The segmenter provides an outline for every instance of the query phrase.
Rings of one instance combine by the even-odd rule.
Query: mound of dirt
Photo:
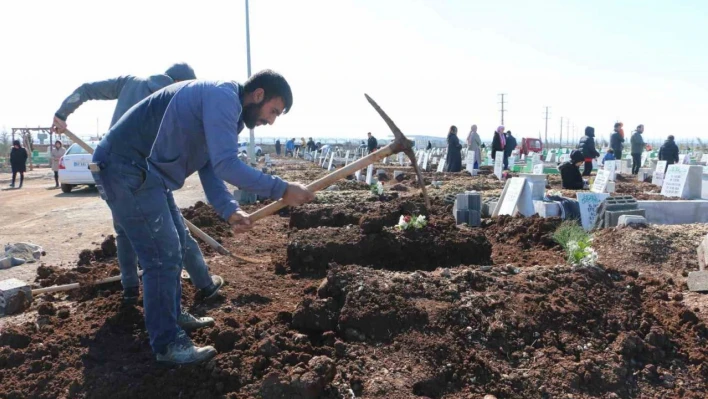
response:
[[[553,239],[554,232],[563,221],[559,218],[542,218],[537,215],[527,218],[521,216],[513,217],[505,215],[490,219],[485,219],[481,222],[486,236],[493,245],[493,255],[494,263],[499,264],[511,263],[518,266],[563,264],[565,255],[561,248]]]
[[[78,266],[88,266],[95,262],[105,261],[117,257],[117,249],[115,237],[110,235],[100,244],[100,248],[96,248],[92,250],[86,249],[82,250],[79,255],[79,260],[77,263]]]
[[[229,238],[234,236],[233,232],[227,222],[222,219],[211,206],[199,200],[195,205],[185,209],[181,209],[182,215],[188,220],[218,242],[223,244],[225,238]],[[194,238],[198,242],[203,253],[211,255],[217,253],[214,249],[196,237]]]

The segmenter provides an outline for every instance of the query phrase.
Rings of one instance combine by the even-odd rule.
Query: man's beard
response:
[[[244,124],[250,129],[256,128],[256,123],[258,122],[261,109],[263,104],[250,104],[243,107],[243,112],[242,110]]]

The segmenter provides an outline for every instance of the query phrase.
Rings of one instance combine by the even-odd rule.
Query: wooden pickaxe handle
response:
[[[339,169],[313,182],[306,186],[309,190],[315,192],[321,190],[346,177],[375,163],[393,154],[394,152],[394,141],[388,145],[373,153]],[[261,219],[276,213],[281,209],[287,206],[282,199],[265,206],[250,215],[251,222],[255,222]]]
[[[114,282],[120,281],[122,275],[118,275],[109,277],[86,284],[76,283],[69,284],[49,287],[31,290],[33,296],[41,294],[61,292],[79,288],[83,286],[99,285]],[[142,276],[143,272],[141,269],[138,273],[138,277]]]

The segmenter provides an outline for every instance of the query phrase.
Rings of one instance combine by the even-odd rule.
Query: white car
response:
[[[58,173],[61,190],[65,193],[70,193],[75,186],[80,185],[88,185],[91,187],[95,187],[95,182],[90,171],[89,172],[88,166],[92,159],[92,155],[79,145],[75,143],[68,148],[65,154],[60,160]],[[95,149],[99,142],[90,142],[89,145]]]
[[[243,142],[239,143],[238,148],[239,153],[242,153],[247,154],[248,150],[248,142]],[[256,156],[261,156],[263,152],[260,146],[256,145],[254,149],[256,153]]]

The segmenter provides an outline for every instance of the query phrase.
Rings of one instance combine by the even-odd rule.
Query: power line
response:
[[[498,95],[501,96],[501,102],[500,100],[501,108],[500,110],[501,114],[501,125],[504,125],[504,112],[507,111],[504,107],[505,102],[504,100],[504,96],[508,94],[504,93],[502,93]]]

